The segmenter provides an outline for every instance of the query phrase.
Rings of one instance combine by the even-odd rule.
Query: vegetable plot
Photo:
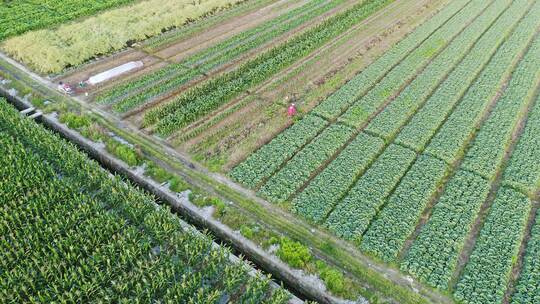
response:
[[[102,100],[117,101],[112,110],[119,112],[125,112],[137,107],[163,95],[172,92],[184,84],[201,76],[228,62],[239,58],[246,53],[271,41],[277,37],[296,28],[336,7],[344,2],[344,0],[319,0],[310,1],[304,5],[279,16],[252,29],[245,31],[184,59],[180,63],[165,67],[151,74],[142,76],[141,79],[153,74],[153,82],[146,81],[142,82],[137,79],[121,85],[122,89],[115,89],[97,97],[98,101]],[[115,100],[110,98],[113,93],[118,97],[118,92],[127,97]]]
[[[283,69],[345,31],[383,7],[391,1],[387,0],[381,1],[369,0],[356,5],[345,12],[332,17],[314,28],[287,42],[264,53],[252,60],[242,65],[236,70],[213,79],[184,93],[170,102],[147,112],[144,118],[144,126],[155,125],[155,129],[161,136],[167,136],[184,127],[228,102],[249,88],[260,83]]]
[[[512,268],[517,258],[520,244],[523,239],[526,224],[532,204],[528,198],[512,189],[502,187],[499,191],[486,219],[469,260],[456,286],[454,294],[457,300],[466,303],[502,303],[503,298]]]
[[[526,248],[522,271],[518,280],[515,286],[515,292],[512,297],[511,304],[531,303],[537,303],[540,299],[540,287],[537,282],[540,282],[540,261],[538,258],[540,255],[540,212],[537,212],[535,223],[532,229],[530,238]]]
[[[416,277],[434,287],[444,290],[449,288],[448,284],[456,267],[459,255],[461,252],[482,204],[488,196],[490,185],[485,179],[467,171],[460,170],[450,180],[443,194],[434,207],[432,214],[408,252],[401,265],[402,269],[407,271]]]

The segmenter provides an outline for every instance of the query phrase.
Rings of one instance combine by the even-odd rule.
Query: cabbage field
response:
[[[456,301],[462,303],[537,303],[540,297],[538,265],[532,257],[538,250],[538,225],[535,219],[540,188],[540,171],[537,164],[540,157],[540,138],[538,114],[540,107],[540,3],[536,1],[497,1],[453,1],[327,98],[301,119],[249,156],[230,171],[229,176],[271,202],[288,205],[292,212],[312,223],[322,226],[337,236],[354,242],[360,250],[376,259],[398,265],[403,272],[434,288],[451,293]]]

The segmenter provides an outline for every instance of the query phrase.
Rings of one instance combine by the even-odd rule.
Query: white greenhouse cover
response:
[[[94,85],[108,80],[130,71],[134,69],[142,67],[144,65],[142,61],[132,61],[116,67],[93,76],[88,79],[88,84]]]

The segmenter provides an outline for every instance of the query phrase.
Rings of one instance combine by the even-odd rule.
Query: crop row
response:
[[[525,128],[516,145],[505,171],[503,178],[503,182],[527,193],[534,193],[540,186],[540,157],[540,125],[540,95],[536,98],[536,103],[529,114]]]
[[[378,257],[385,261],[394,261],[403,247],[406,240],[414,231],[424,211],[436,193],[438,188],[442,183],[449,169],[447,165],[442,161],[426,155],[420,155],[417,160],[400,182],[394,192],[386,202],[383,208],[364,235],[360,246],[362,250]]]
[[[486,1],[473,1],[456,15],[412,52],[397,66],[393,69],[371,90],[365,95],[350,106],[345,113],[340,116],[339,121],[346,124],[357,128],[361,126],[389,100],[395,95],[420,73],[427,64],[428,64],[458,36],[465,29],[472,23],[479,24],[475,20],[478,16],[483,14],[484,10],[490,3]]]
[[[514,4],[511,10],[505,11],[510,3],[502,1],[495,3],[490,7],[457,37],[453,40],[451,44],[436,57],[389,105],[370,122],[365,129],[386,139],[394,138],[402,127],[419,108],[441,97],[438,93],[445,88],[453,89],[448,95],[453,94],[460,95],[453,92],[460,88],[462,94],[474,79],[475,74],[480,72],[504,37],[503,31],[510,32],[512,23],[517,23],[516,15],[520,16],[527,8],[522,5]],[[447,98],[439,101],[451,108],[452,104]],[[437,108],[436,113],[446,113]],[[462,77],[467,74],[467,78]]]
[[[226,20],[230,20],[233,18],[238,17],[264,7],[272,3],[272,0],[255,0],[236,3],[234,6],[228,6],[216,11],[216,14],[207,15],[205,18],[197,21],[161,34],[161,35],[150,38],[144,41],[141,48],[146,52],[154,54],[176,43],[181,40],[206,30]]]
[[[321,173],[317,175],[303,191],[292,201],[293,209],[298,214],[315,222],[320,222],[326,218],[332,209],[347,192],[357,179],[375,159],[378,154],[383,150],[384,144],[382,139],[368,135],[364,133],[360,133]]]
[[[158,71],[143,75],[135,79],[122,84],[118,85],[96,97],[96,102],[103,104],[110,104],[134,94],[140,90],[167,80],[176,75],[182,73],[188,73],[190,70],[185,67],[181,64],[171,64],[167,66],[158,70]]]
[[[150,101],[155,98],[161,95],[171,91],[171,90],[180,86],[188,81],[201,77],[201,75],[198,70],[186,70],[179,75],[172,77],[156,85],[121,100],[113,105],[113,110],[120,113],[124,113]]]
[[[515,292],[512,297],[511,302],[512,304],[533,303],[537,303],[540,299],[540,285],[537,283],[540,282],[540,259],[537,258],[540,256],[540,212],[537,212],[536,219],[531,231],[531,235],[526,248],[521,272],[515,286]]]
[[[460,169],[448,182],[443,194],[434,207],[431,216],[412,245],[401,265],[401,269],[407,271],[417,278],[438,289],[445,290],[449,288],[449,282],[456,267],[459,255],[464,247],[465,241],[470,232],[482,204],[486,199],[490,189],[490,183],[476,174]]]
[[[508,147],[512,140],[512,134],[518,123],[523,116],[536,90],[540,80],[540,39],[537,39],[532,45],[527,54],[514,72],[506,90],[499,100],[488,118],[483,124],[474,141],[465,156],[464,161],[462,166],[483,176],[488,179],[493,179],[497,170],[501,163],[505,154],[506,147]]]
[[[324,225],[337,235],[346,239],[358,239],[365,231],[372,220],[377,214],[386,199],[405,174],[410,166],[416,158],[416,154],[410,150],[396,145],[390,145],[373,164],[358,180],[345,197],[335,208],[330,214]]]
[[[315,108],[312,112],[328,118],[337,118],[341,108],[361,95],[379,80],[389,70],[435,31],[462,8],[466,0],[459,0],[451,3],[439,12],[435,17],[430,19],[423,24],[372,64]],[[314,125],[317,130],[309,133],[310,122],[303,122],[307,118],[317,121],[317,116],[308,115],[292,126],[286,129],[268,144],[252,154],[242,163],[233,169],[229,175],[234,179],[251,188],[258,184],[262,179],[269,176],[285,160],[296,153],[298,149],[313,139],[324,126],[321,122]],[[335,108],[339,111],[334,112]],[[278,160],[277,164],[274,159]]]
[[[390,0],[382,1],[366,1],[356,5],[343,13],[333,16],[314,28],[296,37],[284,44],[276,47],[247,62],[234,71],[218,77],[190,90],[167,104],[147,112],[144,118],[144,126],[155,124],[157,133],[167,136],[214,110],[237,96],[245,90],[260,83],[314,50],[364,19],[390,2]]]
[[[456,286],[454,295],[457,300],[466,303],[502,303],[513,265],[516,261],[520,245],[523,239],[528,217],[531,209],[531,202],[526,196],[510,188],[501,187],[497,193],[495,200],[489,211],[474,247],[473,251]]]
[[[408,124],[404,127],[396,138],[396,142],[411,148],[417,151],[422,151],[434,135],[445,119],[464,96],[468,89],[476,84],[475,80],[490,61],[495,62],[492,56],[499,57],[507,47],[505,46],[501,47],[501,43],[513,43],[513,40],[507,40],[508,36],[516,28],[515,24],[520,20],[519,16],[523,16],[526,11],[527,7],[517,2],[508,9],[508,10],[480,39],[470,53],[454,71],[449,75],[447,79],[430,98],[422,108],[414,116]],[[463,85],[464,83],[471,84],[470,86]],[[513,54],[507,54],[508,57]],[[496,51],[499,53],[494,55]]]
[[[230,263],[228,250],[214,246],[210,238],[197,233],[191,228],[183,225],[168,209],[156,205],[153,198],[137,190],[118,177],[113,177],[70,144],[29,120],[24,119],[2,99],[0,106],[0,143],[5,151],[0,157],[0,164],[3,169],[0,174],[0,198],[4,203],[0,208],[0,230],[3,236],[0,247],[3,278],[0,282],[0,302],[119,302],[145,299],[149,301],[172,300],[183,302],[215,302],[222,297],[231,297],[259,302],[271,298],[267,278],[248,279],[249,268],[244,264]],[[279,302],[286,302],[288,297],[282,297],[279,292],[273,294]]]
[[[0,40],[32,30],[43,28],[75,19],[79,17],[91,15],[100,11],[132,2],[134,0],[106,0],[96,1],[74,0],[65,1],[57,0],[49,0],[47,1],[4,1],[0,7]]]
[[[305,145],[307,141],[316,136],[329,122],[317,116],[308,114],[299,121],[278,135],[268,143],[252,154],[244,161],[233,169],[229,174],[232,179],[252,189],[258,185],[265,179],[269,177],[301,147]]]
[[[328,119],[335,119],[351,104],[363,95],[391,70],[415,49],[425,41],[432,33],[436,31],[467,3],[467,0],[462,0],[458,1],[453,1],[438,13],[408,35],[402,40],[386,52],[379,58],[341,87],[313,109],[313,113],[317,114]]]
[[[332,1],[317,9],[312,10],[327,0],[310,1],[306,4],[257,27],[234,36],[224,41],[184,59],[178,64],[173,64],[151,74],[123,85],[122,95],[133,95],[126,99],[120,99],[120,104],[112,109],[118,112],[124,112],[132,109],[158,96],[172,91],[182,85],[194,79],[201,74],[207,73],[217,66],[238,57],[242,54],[267,42],[281,34],[290,30],[338,5],[342,0]],[[132,91],[141,89],[141,93],[134,96]],[[162,81],[162,74],[167,81]],[[305,10],[310,13],[302,14]],[[187,71],[185,67],[192,68]],[[111,91],[105,94],[110,95]]]
[[[350,139],[353,134],[353,130],[345,126],[338,124],[330,126],[292,158],[284,167],[268,180],[264,186],[259,190],[258,194],[272,202],[282,202],[286,200],[299,189],[324,162],[333,155]]]
[[[310,1],[302,6],[289,11],[273,19],[269,22],[265,22],[258,26],[249,30],[240,33],[222,42],[195,54],[182,61],[185,65],[191,67],[197,67],[204,66],[203,70],[209,70],[231,59],[239,56],[247,51],[255,48],[293,29],[318,16],[343,3],[345,0],[317,0],[315,1]]]
[[[527,49],[528,44],[534,37],[539,21],[537,17],[539,5],[535,5],[530,12],[521,22],[513,33],[492,58],[490,62],[467,92],[460,103],[444,123],[426,148],[426,152],[432,155],[442,159],[449,163],[454,162],[466,147],[467,139],[471,137],[477,126],[480,122],[489,105],[492,100],[503,87],[506,80],[511,74],[520,60],[521,56]]]

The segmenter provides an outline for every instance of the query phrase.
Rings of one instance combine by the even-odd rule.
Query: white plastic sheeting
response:
[[[88,79],[88,84],[94,85],[108,80],[130,71],[141,67],[144,65],[142,61],[132,61],[116,67],[93,76]]]

